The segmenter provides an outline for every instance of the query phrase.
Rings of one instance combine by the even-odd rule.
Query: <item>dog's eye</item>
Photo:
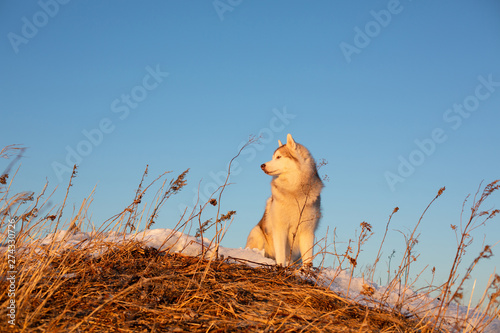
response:
[[[276,156],[276,159],[279,159],[283,156]]]

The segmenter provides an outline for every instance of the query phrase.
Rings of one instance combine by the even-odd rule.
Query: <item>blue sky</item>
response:
[[[164,171],[172,170],[174,176],[189,168],[188,187],[164,206],[156,227],[174,227],[183,207],[192,205],[199,185],[202,194],[216,186],[228,163],[250,135],[263,135],[262,143],[244,150],[221,204],[223,210],[237,210],[237,215],[222,245],[230,247],[244,246],[248,232],[260,220],[269,191],[270,178],[259,169],[260,164],[269,160],[279,140],[285,140],[287,132],[310,149],[317,160],[325,158],[329,162],[319,173],[330,176],[323,193],[323,217],[317,236],[324,237],[328,227],[330,240],[335,227],[340,248],[359,231],[361,221],[372,223],[375,234],[362,253],[363,264],[372,263],[390,214],[396,205],[401,209],[393,218],[382,261],[395,249],[398,263],[404,250],[404,239],[398,231],[410,231],[441,186],[447,189],[427,213],[421,224],[417,268],[436,266],[439,282],[446,276],[457,246],[450,224],[458,224],[463,201],[469,193],[474,194],[483,179],[486,183],[499,178],[500,106],[500,3],[494,0],[472,1],[455,0],[347,1],[144,1],[68,1],[42,0],[38,2],[1,1],[0,6],[0,67],[1,145],[22,144],[28,148],[12,189],[39,192],[47,179],[51,187],[60,187],[52,199],[61,203],[72,163],[79,162],[79,173],[71,189],[70,204],[78,206],[97,184],[91,211],[96,225],[129,205],[147,163],[151,180]],[[498,218],[473,234],[476,244],[470,248],[465,266],[479,253],[482,243],[493,245],[499,240],[500,226]],[[479,264],[476,275],[483,282],[500,262],[497,256]],[[484,208],[499,208],[498,194]]]

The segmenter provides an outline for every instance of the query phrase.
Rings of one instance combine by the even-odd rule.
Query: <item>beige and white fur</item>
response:
[[[272,160],[261,165],[262,170],[273,177],[271,184],[271,196],[267,201],[265,211],[261,220],[251,231],[248,237],[246,247],[254,249],[263,250],[267,257],[275,259],[277,264],[284,266],[301,260],[305,264],[312,264],[314,240],[314,234],[321,216],[320,209],[320,194],[323,184],[318,174],[315,161],[308,150],[302,145],[295,142],[289,133],[285,146],[279,141],[279,148],[274,152]]]

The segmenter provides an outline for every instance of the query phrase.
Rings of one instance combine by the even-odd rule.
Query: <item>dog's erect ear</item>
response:
[[[287,136],[287,145],[288,145],[293,149],[297,148],[296,147],[296,143],[292,137],[291,133],[290,135],[289,133]]]
[[[279,147],[283,146],[282,142],[279,140],[278,139]]]

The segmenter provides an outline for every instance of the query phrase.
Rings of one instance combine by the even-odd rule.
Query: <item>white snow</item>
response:
[[[97,237],[105,243],[110,244],[134,240],[143,242],[147,246],[162,250],[168,249],[172,252],[180,253],[191,256],[199,256],[202,252],[202,248],[209,249],[206,255],[209,259],[215,253],[214,244],[210,244],[210,240],[204,239],[202,244],[200,239],[169,229],[154,229],[132,234],[119,234],[115,232],[110,232],[106,234],[87,232],[68,233],[67,231],[59,231],[55,234],[51,234],[40,241],[39,245],[49,246],[54,239],[59,249],[74,248],[84,248],[92,244],[91,240]],[[366,305],[373,306],[383,305],[387,307],[395,307],[400,299],[400,293],[396,290],[388,291],[386,287],[355,277],[351,277],[350,273],[344,270],[340,271],[334,268],[322,268],[315,282],[343,296]],[[425,295],[416,293],[410,290],[404,290],[405,301],[403,312],[422,314],[427,313],[432,313],[439,304],[438,300],[432,299]],[[265,257],[260,251],[240,248],[236,249],[219,247],[219,255],[229,258],[236,258],[253,266],[261,264],[274,265],[275,261]],[[450,306],[447,316],[451,321],[466,317],[471,310],[464,306]],[[500,319],[496,319],[482,332],[489,333],[500,333]],[[373,288],[373,295],[367,296],[362,294],[364,284]],[[98,255],[106,249],[95,249],[94,255]]]

